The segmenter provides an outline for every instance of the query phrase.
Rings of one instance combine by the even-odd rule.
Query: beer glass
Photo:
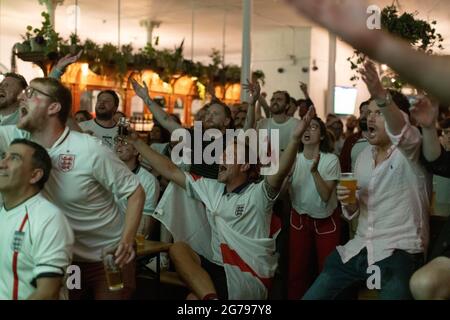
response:
[[[341,173],[340,178],[339,184],[345,187],[350,190],[350,194],[349,194],[348,198],[343,201],[346,204],[356,204],[356,197],[357,181],[353,173]]]
[[[114,250],[110,248],[105,248],[102,252],[102,256],[105,273],[106,278],[109,290],[112,291],[122,290],[124,286],[123,282],[122,273],[120,268],[115,262]]]

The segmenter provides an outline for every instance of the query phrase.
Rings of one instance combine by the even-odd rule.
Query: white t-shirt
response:
[[[11,299],[27,299],[36,289],[36,280],[41,277],[59,276],[64,277],[67,268],[71,262],[74,237],[68,222],[61,210],[45,199],[41,194],[37,194],[14,208],[7,210],[3,206],[0,210],[0,300]]]
[[[115,143],[115,139],[118,133],[118,128],[117,124],[112,127],[104,127],[98,123],[95,119],[90,120],[79,123],[80,128],[85,132],[92,131],[94,136],[98,138],[107,146],[112,149],[114,149]]]
[[[337,206],[337,198],[336,191],[333,191],[328,202],[324,202],[320,197],[310,170],[314,160],[309,160],[305,158],[303,153],[299,153],[296,160],[291,182],[291,196],[293,208],[300,214],[307,214],[313,218],[320,219],[329,217]],[[318,171],[324,181],[330,181],[334,180],[338,181],[340,176],[340,166],[338,157],[332,153],[320,153],[320,160],[318,166]]]
[[[222,256],[220,250],[220,240],[215,221],[215,215],[220,216],[233,229],[243,235],[254,239],[265,238],[269,238],[272,213],[272,207],[276,197],[271,198],[266,189],[265,182],[253,183],[241,186],[232,192],[226,193],[224,184],[220,183],[216,180],[200,177],[195,178],[186,172],[186,190],[188,195],[204,203],[206,210],[208,220],[211,226],[211,246],[213,254],[212,260],[217,264],[223,265]]]
[[[268,134],[270,138],[270,130],[274,129],[279,129],[279,151],[283,152],[286,148],[288,144],[291,139],[292,131],[296,128],[300,121],[298,118],[291,117],[285,122],[280,124],[274,121],[273,118],[265,118],[260,120],[257,124],[257,130],[262,129],[267,129],[269,130]]]
[[[101,144],[98,139],[87,134],[71,131],[67,126],[64,132],[51,148],[47,150],[52,160],[53,166],[50,177],[44,188],[43,195],[51,202],[58,206],[67,217],[75,235],[74,260],[79,261],[101,261],[101,252],[104,247],[116,245],[120,240],[124,225],[124,217],[114,199],[124,199],[129,197],[139,185],[139,180],[119,158],[109,149]],[[0,126],[0,151],[5,151],[14,138],[30,138],[30,134],[13,126]]]
[[[159,197],[160,189],[158,180],[150,173],[142,167],[138,166],[134,173],[135,173],[139,180],[144,190],[146,195],[144,209],[143,214],[148,216],[152,215],[156,207],[157,202]],[[118,205],[123,213],[126,213],[127,203],[127,199],[123,199],[118,201]]]

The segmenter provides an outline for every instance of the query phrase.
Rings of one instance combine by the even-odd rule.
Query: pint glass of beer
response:
[[[110,291],[115,291],[123,289],[124,285],[123,283],[122,274],[119,266],[115,262],[114,250],[106,249],[102,251],[103,264],[108,287]]]
[[[145,245],[145,235],[143,233],[139,232],[136,235],[135,239],[137,247],[139,248],[143,248]]]
[[[345,187],[350,190],[350,194],[346,200],[344,200],[344,203],[349,204],[356,204],[356,197],[357,181],[353,173],[341,173],[340,178],[339,184],[344,187]]]

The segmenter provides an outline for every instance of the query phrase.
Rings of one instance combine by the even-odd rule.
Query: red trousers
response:
[[[306,214],[299,215],[293,208],[290,215],[289,240],[288,298],[289,299],[301,299],[323,268],[326,259],[331,252],[339,245],[341,233],[340,217],[336,209],[330,217],[323,219],[315,219]]]

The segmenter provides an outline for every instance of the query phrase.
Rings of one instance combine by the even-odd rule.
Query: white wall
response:
[[[280,27],[276,28],[272,28],[256,33],[252,33],[252,70],[261,69],[265,74],[265,84],[262,90],[268,94],[269,99],[273,92],[279,90],[287,90],[295,99],[304,98],[299,88],[299,81],[309,83],[309,73],[302,73],[302,67],[309,66],[310,56],[310,28],[293,28]],[[290,54],[297,58],[296,64],[289,58]],[[278,72],[278,68],[284,68],[283,74]]]

